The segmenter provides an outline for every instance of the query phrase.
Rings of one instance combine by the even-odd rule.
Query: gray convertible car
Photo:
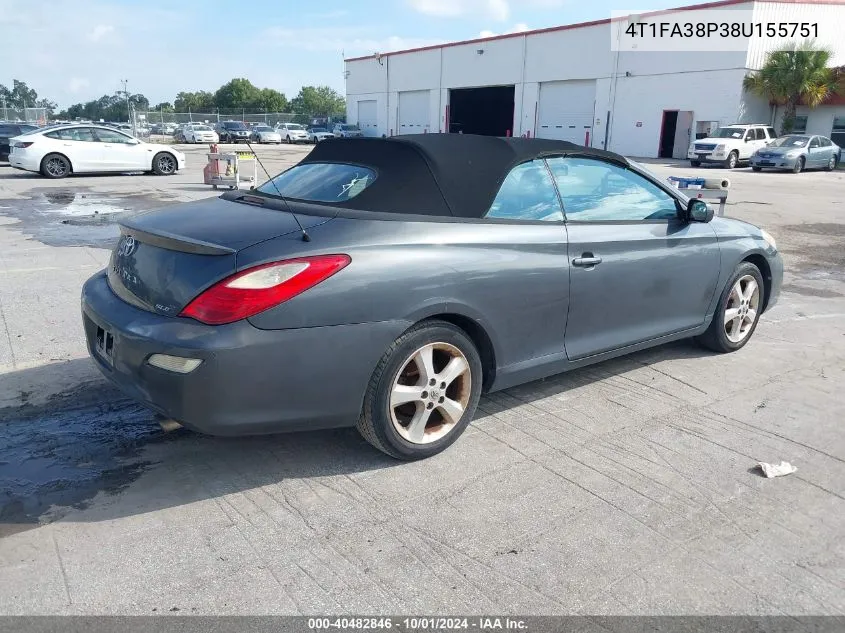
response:
[[[430,134],[379,139],[340,139],[321,142],[303,161],[256,189],[144,213],[124,222],[108,268],[87,281],[82,292],[83,321],[90,352],[104,374],[132,397],[189,428],[222,436],[357,425],[370,444],[399,459],[415,459],[437,454],[457,439],[473,417],[480,395],[689,336],[718,352],[733,352],[748,343],[762,313],[776,303],[784,269],[773,238],[746,222],[718,217],[701,200],[692,200],[621,156],[552,140]]]

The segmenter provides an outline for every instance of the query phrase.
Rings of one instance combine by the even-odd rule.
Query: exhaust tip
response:
[[[175,420],[169,419],[160,419],[159,422],[160,426],[165,433],[173,432],[184,427]]]

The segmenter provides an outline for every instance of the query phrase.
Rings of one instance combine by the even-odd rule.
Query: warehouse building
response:
[[[821,25],[816,43],[834,50],[834,65],[845,65],[845,37],[826,26],[845,24],[844,0],[726,0],[650,14],[582,23],[356,58],[345,61],[348,122],[357,122],[367,136],[446,132],[525,136],[561,139],[639,157],[684,157],[689,143],[719,126],[737,122],[778,124],[782,113],[763,99],[743,92],[742,81],[749,70],[761,68],[768,52],[794,42],[795,38],[750,34],[731,50],[707,50],[674,52],[633,50],[612,42],[629,24],[652,21],[698,22],[710,19],[713,11],[737,11],[761,24],[804,23]],[[817,109],[798,108],[797,128],[833,137],[845,147],[845,101],[840,95]]]

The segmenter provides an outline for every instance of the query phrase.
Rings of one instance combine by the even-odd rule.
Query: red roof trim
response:
[[[384,53],[380,55],[382,57],[440,49],[471,44],[516,38],[531,35],[582,28],[610,23],[621,18],[607,18],[598,20],[538,29],[520,32],[497,35],[491,37],[470,39]],[[800,4],[845,5],[845,0],[721,0],[695,5],[690,5],[646,13],[639,15],[646,16],[662,15],[675,12],[708,9],[741,4],[764,3],[787,4]],[[344,59],[345,63],[375,58],[375,54]]]

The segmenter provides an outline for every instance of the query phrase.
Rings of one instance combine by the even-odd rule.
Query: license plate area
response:
[[[699,159],[706,159],[709,154],[707,153],[698,153],[697,155]]]
[[[95,347],[97,355],[102,359],[109,364],[113,364],[114,354],[114,339],[113,335],[101,327],[97,327],[96,338],[96,343]]]

